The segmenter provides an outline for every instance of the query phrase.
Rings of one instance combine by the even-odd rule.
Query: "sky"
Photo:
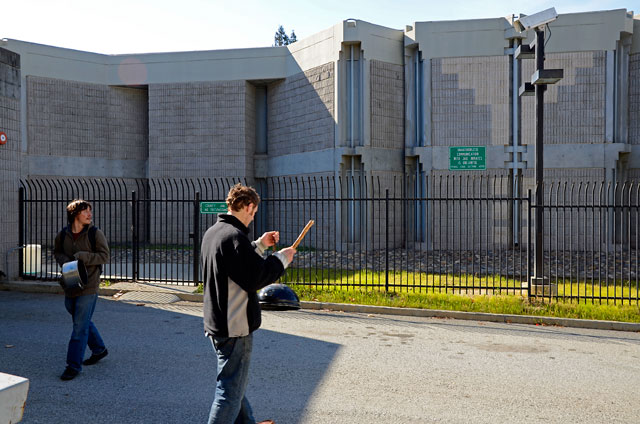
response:
[[[272,46],[277,27],[281,24],[289,35],[293,29],[299,40],[328,28],[346,19],[358,19],[396,29],[403,29],[414,22],[503,17],[521,13],[529,15],[553,6],[559,14],[624,8],[640,15],[640,0],[540,0],[536,1],[506,0],[320,0],[224,0],[6,0],[1,8],[0,37],[105,54],[145,53],[228,49]]]

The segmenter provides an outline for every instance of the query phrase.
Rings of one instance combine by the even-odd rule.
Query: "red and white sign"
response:
[[[2,132],[0,132],[0,145],[2,145],[6,144],[7,140],[7,136],[6,133]]]

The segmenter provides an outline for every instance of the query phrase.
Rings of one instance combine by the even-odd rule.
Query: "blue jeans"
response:
[[[252,348],[252,334],[242,337],[224,338],[209,336],[217,356],[217,372],[215,398],[210,411],[208,424],[255,424],[252,409],[245,395],[245,391],[248,384],[249,370]]]
[[[65,297],[65,307],[72,317],[73,323],[73,329],[68,346],[67,359],[67,366],[79,371],[81,370],[85,351],[88,345],[93,354],[100,354],[106,349],[105,345],[97,329],[91,320],[96,306],[98,294],[90,294],[73,298]]]

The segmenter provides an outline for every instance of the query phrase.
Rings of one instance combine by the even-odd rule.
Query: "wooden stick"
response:
[[[308,222],[296,240],[291,247],[296,248],[297,248],[300,243],[310,229],[314,224],[314,220],[309,220]]]

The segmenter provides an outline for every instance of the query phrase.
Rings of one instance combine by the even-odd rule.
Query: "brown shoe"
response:
[[[255,424],[275,424],[275,421],[271,420],[266,420],[262,421],[258,423]]]

